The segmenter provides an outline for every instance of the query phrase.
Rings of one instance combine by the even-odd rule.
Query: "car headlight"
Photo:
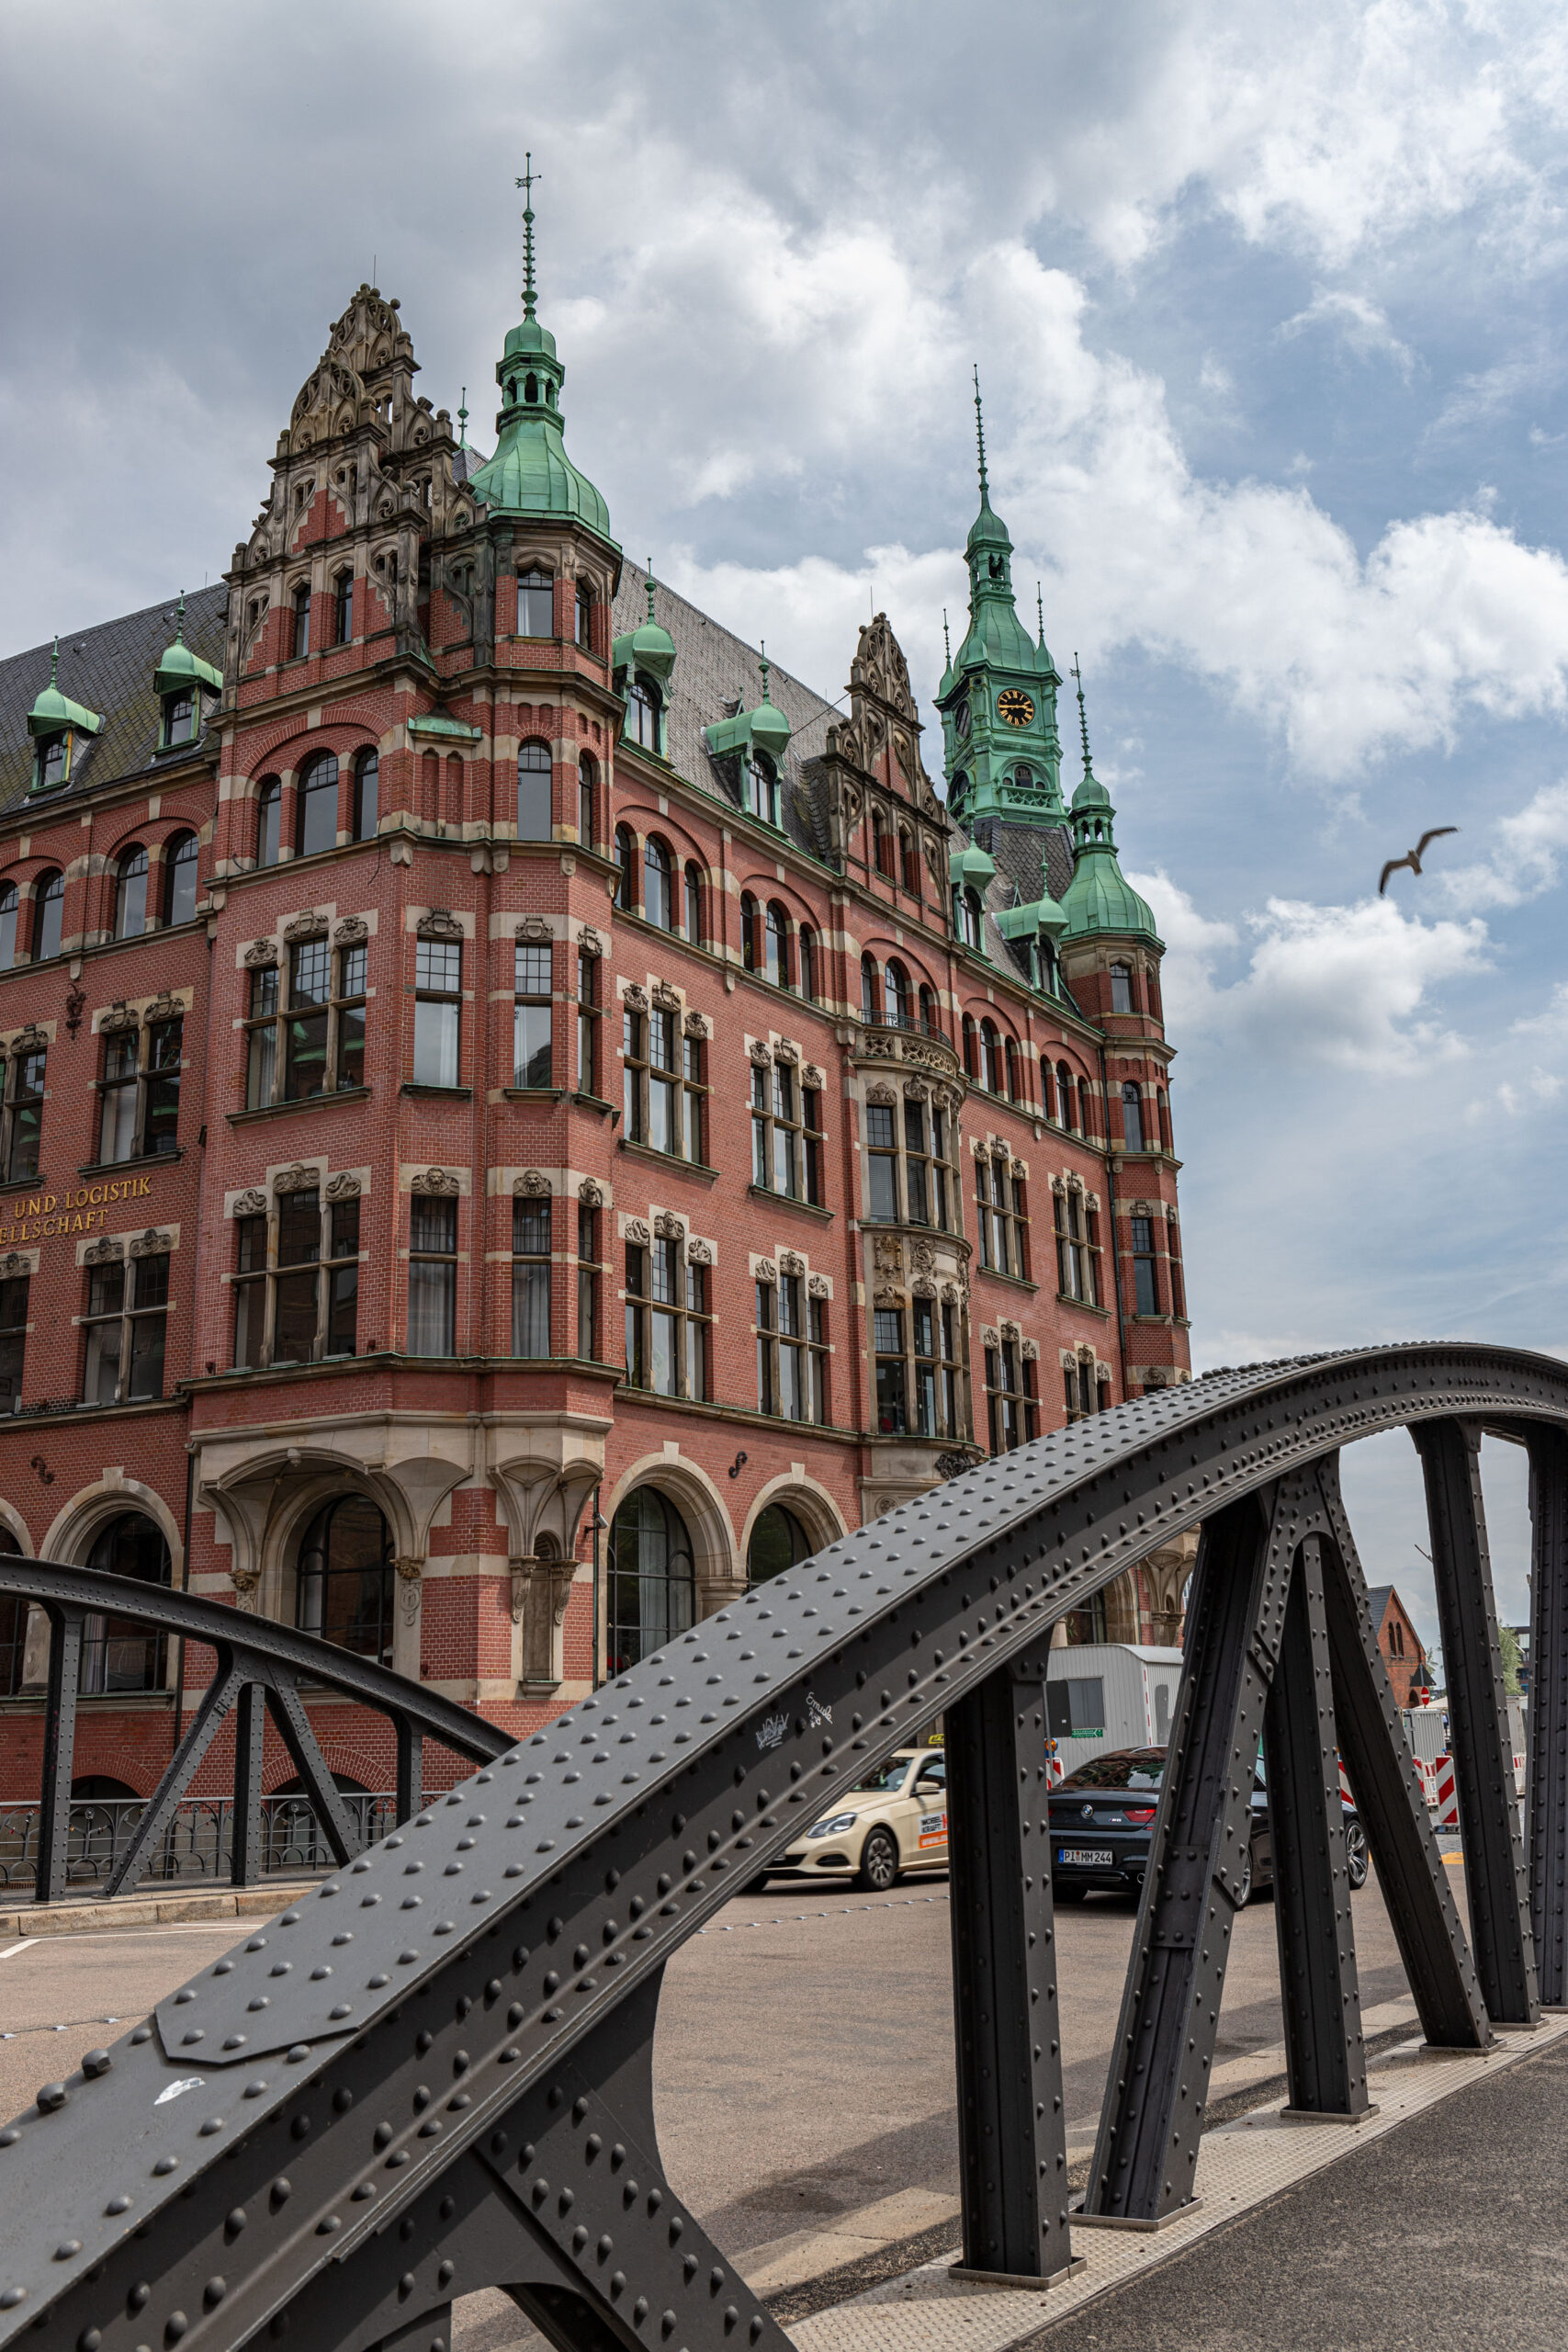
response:
[[[852,1812],[837,1815],[815,1826],[807,1835],[812,1838],[821,1838],[843,1834],[852,1827],[858,1816]]]

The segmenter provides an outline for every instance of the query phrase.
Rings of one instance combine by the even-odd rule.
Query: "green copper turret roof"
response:
[[[1114,809],[1108,791],[1092,772],[1081,677],[1076,654],[1073,668],[1079,707],[1084,773],[1071,803],[1071,828],[1075,854],[1074,875],[1062,901],[1066,922],[1063,937],[1070,941],[1098,933],[1139,934],[1157,943],[1158,935],[1152,910],[1122,875],[1116,852],[1113,828]]]
[[[39,695],[27,718],[28,734],[34,738],[47,737],[69,729],[96,737],[104,724],[102,716],[70,699],[58,688],[59,636],[53,641],[50,683]]]
[[[763,649],[760,660],[762,693],[760,704],[704,729],[705,741],[713,755],[720,758],[732,752],[760,750],[767,755],[777,768],[782,763],[793,732],[787,717],[769,698],[770,668]]]
[[[175,640],[161,656],[154,676],[154,690],[162,695],[190,686],[204,686],[215,694],[221,693],[223,683],[221,672],[192,651],[184,642],[185,597],[182,590],[178,604]]]
[[[654,599],[656,584],[650,557],[647,573],[647,617],[633,630],[615,637],[612,650],[613,669],[639,670],[653,676],[660,686],[667,686],[676,662],[676,647],[671,634],[655,617]]]
[[[498,445],[493,457],[470,478],[475,494],[494,514],[576,519],[613,545],[605,500],[565,454],[559,399],[565,372],[552,335],[536,321],[531,194],[533,180],[530,154],[527,172],[516,184],[525,189],[524,319],[509,332],[495,372],[503,401],[497,420]]]
[[[952,668],[955,675],[985,666],[1043,676],[1051,672],[1050,657],[1042,644],[1037,650],[1017,616],[1010,565],[1013,547],[1005,524],[989,503],[981,401],[976,368],[975,394],[981,506],[965,542],[971,590],[971,624]]]

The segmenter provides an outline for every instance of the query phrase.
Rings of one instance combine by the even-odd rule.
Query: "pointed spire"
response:
[[[952,660],[948,616],[945,606],[942,611],[942,621],[946,663],[947,668],[951,669]]]
[[[760,669],[762,685],[762,700],[765,704],[769,699],[769,678],[771,666],[765,655],[765,641],[760,639]]]
[[[648,619],[651,623],[655,617],[654,601],[655,588],[655,579],[652,556],[648,560],[646,585]]]
[[[57,631],[54,637],[51,654],[51,686],[56,685],[58,666],[60,642]]]
[[[468,413],[466,403],[466,384],[462,387],[459,407],[457,413],[460,427],[459,447],[466,450],[466,428]]]
[[[1092,772],[1084,694],[1077,655],[1075,651],[1071,671],[1076,682],[1077,699],[1078,704],[1083,762],[1086,776]]]
[[[988,487],[984,436],[982,402],[978,379],[977,362],[974,367],[975,400],[977,435],[979,484],[982,505],[988,505]]]
[[[531,172],[531,151],[525,151],[525,174],[515,181],[515,186],[525,190],[525,200],[523,217],[525,234],[524,243],[525,277],[523,297],[525,321],[535,320],[536,297],[535,281],[534,232],[535,215],[531,204],[531,189],[537,176]]]
[[[1038,639],[1041,650],[1044,650],[1043,604],[1043,590],[1041,582],[1037,579],[1037,597]]]
[[[186,606],[185,596],[183,587],[179,594],[176,611],[176,631],[175,643],[183,646],[183,627]]]

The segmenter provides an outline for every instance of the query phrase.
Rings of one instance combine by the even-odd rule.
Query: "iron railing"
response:
[[[164,1885],[220,1884],[232,1879],[234,1810],[232,1797],[182,1798],[155,1847],[146,1854],[141,1878]],[[68,1895],[105,1891],[113,1883],[153,1800],[150,1798],[74,1798],[70,1802],[63,1888]],[[263,1797],[257,1875],[324,1872],[335,1859],[326,1832],[310,1800],[295,1794]],[[42,1806],[38,1800],[0,1804],[0,1890],[30,1897],[36,1889]],[[352,1830],[351,1851],[358,1854],[396,1826],[396,1792],[339,1792]]]

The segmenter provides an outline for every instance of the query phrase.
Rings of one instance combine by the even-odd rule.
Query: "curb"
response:
[[[265,1917],[284,1906],[299,1887],[317,1883],[314,1878],[293,1881],[280,1879],[262,1888],[211,1890],[142,1898],[130,1897],[110,1901],[46,1904],[0,1911],[0,1939],[33,1939],[116,1928],[151,1927],[169,1922]]]

